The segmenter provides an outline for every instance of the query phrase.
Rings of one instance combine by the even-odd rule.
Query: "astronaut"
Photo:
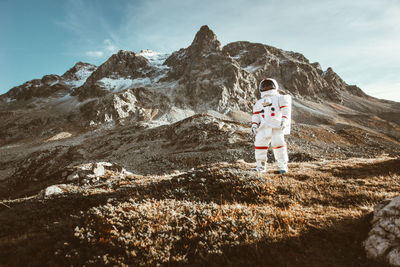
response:
[[[261,95],[261,99],[258,100],[253,107],[252,124],[251,129],[252,133],[256,135],[254,144],[255,146],[255,158],[257,163],[255,171],[264,172],[266,169],[267,155],[268,149],[271,144],[274,155],[277,162],[280,174],[288,173],[288,156],[286,143],[283,135],[290,134],[291,118],[292,100],[290,95],[280,95],[278,92],[279,86],[276,80],[269,78],[261,80],[259,87]]]

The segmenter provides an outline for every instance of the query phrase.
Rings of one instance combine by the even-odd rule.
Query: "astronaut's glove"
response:
[[[258,124],[253,123],[251,127],[251,131],[254,136],[257,132],[258,126]]]
[[[288,128],[288,119],[286,118],[282,118],[280,125],[280,127],[283,131],[287,126]]]

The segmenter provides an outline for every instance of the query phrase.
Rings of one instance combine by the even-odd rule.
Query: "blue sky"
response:
[[[150,49],[161,52],[171,52],[190,45],[195,34],[202,25],[208,25],[217,35],[222,44],[243,40],[262,43],[304,54],[311,62],[319,61],[323,69],[331,67],[349,84],[356,84],[369,94],[376,97],[400,101],[400,1],[396,0],[264,0],[217,0],[116,0],[112,1],[98,0],[38,0],[34,1],[12,0],[0,0],[0,95],[26,81],[48,74],[62,74],[80,60],[98,65],[102,63],[111,55],[120,49],[124,49],[138,52],[143,49]]]

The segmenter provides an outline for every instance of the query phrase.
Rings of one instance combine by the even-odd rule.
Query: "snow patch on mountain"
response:
[[[49,87],[50,85],[50,87],[54,85],[59,83],[59,80],[55,80],[57,81],[54,81],[48,84]]]
[[[166,65],[163,65],[166,60],[171,54],[167,53],[161,53],[150,50],[146,49],[148,50],[141,50],[141,52],[137,54],[144,57],[149,61],[149,63],[157,70],[156,72],[156,76],[151,80],[155,83],[159,82],[160,80],[166,76],[168,71],[170,67]]]
[[[141,50],[140,53],[137,54],[144,57],[150,62],[150,64],[157,68],[166,69],[170,68],[162,63],[166,62],[164,61],[171,55],[168,53],[161,53],[146,49],[147,50]]]
[[[6,99],[5,97],[5,102],[8,103],[10,103],[16,101],[16,99],[12,99],[7,97]]]
[[[169,111],[162,115],[158,120],[158,121],[162,122],[173,123],[184,119],[187,118],[196,114],[196,112],[190,109],[183,109],[176,107],[172,107]]]
[[[65,95],[60,98],[58,98],[56,102],[59,103],[67,101],[71,99],[72,98],[74,97],[69,94],[71,93],[69,93]]]
[[[75,73],[77,80],[75,80],[67,81],[66,83],[71,86],[72,89],[75,88],[79,87],[83,85],[87,79],[96,69],[91,66],[85,66],[81,68]]]
[[[247,53],[248,53],[248,50],[244,50],[246,49],[242,50],[241,49],[240,53],[235,56],[231,56],[232,59],[237,60],[239,59]]]
[[[105,88],[111,91],[115,91],[115,92],[124,90],[129,88],[136,87],[143,87],[151,84],[151,82],[150,78],[146,77],[147,78],[139,78],[133,79],[119,78],[115,79],[106,77],[107,78],[103,78],[96,83],[100,84]]]
[[[248,72],[252,73],[259,69],[261,67],[259,66],[250,65],[244,68],[244,70],[246,70]]]

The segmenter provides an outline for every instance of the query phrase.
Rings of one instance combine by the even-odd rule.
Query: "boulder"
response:
[[[382,202],[375,207],[374,212],[374,216],[372,221],[373,227],[369,233],[364,245],[367,255],[370,258],[385,262],[393,266],[400,266],[400,196],[399,196],[391,200]]]

